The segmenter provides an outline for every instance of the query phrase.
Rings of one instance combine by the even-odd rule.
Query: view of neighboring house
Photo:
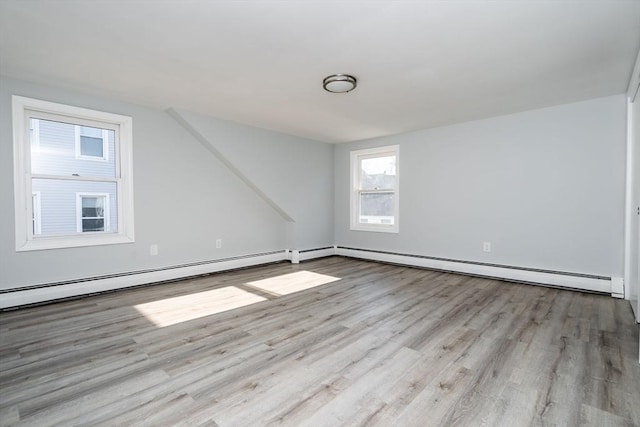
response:
[[[358,216],[357,221],[362,224],[378,224],[393,225],[395,221],[395,203],[397,183],[397,176],[396,172],[397,158],[395,154],[386,153],[382,154],[371,154],[356,156],[359,176],[357,185],[358,189]]]
[[[31,140],[32,228],[33,236],[66,235],[91,232],[118,232],[117,198],[115,134],[113,130],[42,119],[29,119]]]

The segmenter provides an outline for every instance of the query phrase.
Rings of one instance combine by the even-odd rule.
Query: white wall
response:
[[[337,245],[511,266],[606,276],[623,276],[625,151],[625,96],[619,95],[571,104],[336,146],[335,153],[335,241]],[[393,144],[400,144],[400,233],[395,234],[349,231],[349,150]],[[484,240],[492,243],[492,253],[481,251]]]
[[[0,79],[0,196],[3,201],[0,205],[0,290],[60,281],[173,266],[182,264],[286,249],[287,224],[277,212],[214,156],[206,148],[164,111],[94,97],[5,78]],[[133,116],[133,138],[135,214],[135,244],[39,251],[16,253],[14,245],[13,168],[11,121],[11,98],[13,94],[126,115]],[[274,153],[270,167],[274,174],[288,171],[292,153],[286,148],[296,142],[296,138],[259,130],[225,122],[223,133],[212,126],[211,137],[222,143],[233,140],[233,144],[262,144],[264,149]],[[332,145],[301,140],[296,156],[316,159],[315,172],[309,175],[301,174],[290,177],[297,187],[316,188],[318,170],[326,171],[321,184],[332,188]],[[332,194],[320,193],[314,202],[329,206],[328,210],[317,209],[317,222],[323,226],[315,231],[305,231],[305,241],[310,245],[332,241]],[[149,244],[159,244],[159,256],[149,256]],[[216,250],[214,241],[219,238],[223,239],[223,247]],[[252,141],[245,141],[237,135],[251,135]]]
[[[233,123],[212,118],[179,109],[178,113],[190,125],[206,138],[207,143],[211,145],[257,187],[294,220],[291,229],[292,234],[289,244],[290,248],[301,250],[333,246],[333,145],[320,143],[310,140],[246,126],[239,126]]]
[[[334,146],[231,123],[187,112],[180,114],[252,183],[245,183],[167,112],[4,78],[0,79],[0,195],[5,202],[0,204],[0,290],[30,285],[157,268],[283,249],[292,240],[299,249],[336,245],[522,267],[608,276],[623,276],[623,252],[625,143],[625,98],[621,95],[377,139]],[[133,116],[134,124],[134,172],[136,244],[15,253],[14,243],[13,172],[10,97],[14,94]],[[399,235],[349,231],[349,150],[390,144],[400,144],[401,203]],[[289,223],[251,187],[258,188],[293,219],[295,237],[288,240]],[[492,241],[493,253],[482,253],[482,241]],[[149,244],[159,244],[159,256],[149,256]],[[223,239],[223,249],[214,248],[217,238]]]

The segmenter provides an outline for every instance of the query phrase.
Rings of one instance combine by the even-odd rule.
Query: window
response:
[[[108,146],[109,130],[84,126],[75,126],[75,141],[76,159],[108,161]]]
[[[76,213],[77,219],[77,232],[81,233],[88,232],[103,232],[109,230],[109,194],[87,194],[77,193]]]
[[[389,146],[377,148],[361,150],[351,152],[351,229],[356,230],[398,233],[399,181],[398,167],[399,151],[399,146]]]
[[[129,117],[21,97],[13,96],[13,109],[16,236],[16,250],[21,251],[134,242],[133,213],[131,128],[133,120]]]

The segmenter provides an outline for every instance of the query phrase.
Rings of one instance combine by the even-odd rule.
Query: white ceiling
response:
[[[0,0],[0,74],[161,108],[176,107],[242,123],[327,142],[343,142],[403,132],[625,92],[640,44],[640,0],[619,1],[613,0],[404,1],[204,0],[110,0]],[[348,94],[329,94],[322,89],[322,79],[332,73],[350,73],[358,78],[358,89]]]

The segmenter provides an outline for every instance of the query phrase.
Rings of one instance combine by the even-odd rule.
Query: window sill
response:
[[[378,226],[370,225],[366,226],[362,225],[351,225],[350,228],[351,231],[361,231],[372,232],[389,233],[393,233],[398,234],[399,230],[397,226]]]
[[[105,234],[101,235],[79,236],[51,237],[41,237],[31,240],[16,242],[16,252],[56,249],[79,247],[98,246],[106,245],[134,243],[133,237],[120,234]]]

